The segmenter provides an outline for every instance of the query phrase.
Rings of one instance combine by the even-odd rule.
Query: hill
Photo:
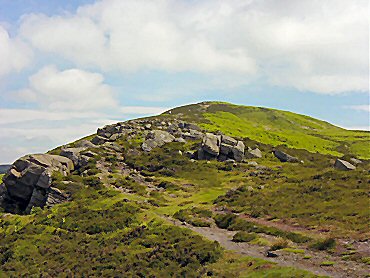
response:
[[[97,133],[53,150],[46,154],[30,155],[17,160],[4,177],[4,183],[0,188],[0,205],[5,213],[0,213],[0,276],[57,276],[61,273],[78,276],[171,277],[315,277],[319,275],[338,277],[363,277],[369,272],[368,192],[369,170],[369,133],[345,130],[315,119],[284,111],[211,102],[205,102],[172,109],[158,116],[132,120],[98,128]]]
[[[333,125],[329,123],[306,116],[290,112],[273,109],[257,107],[235,105],[227,103],[207,102],[198,104],[185,106],[170,110],[173,115],[180,115],[189,120],[202,123],[199,125],[210,131],[220,131],[229,135],[243,138],[247,137],[258,142],[274,146],[283,145],[290,148],[303,149],[311,152],[341,156],[344,154],[351,154],[360,158],[366,159],[370,159],[369,143],[370,137],[370,132],[366,131],[351,131]]]

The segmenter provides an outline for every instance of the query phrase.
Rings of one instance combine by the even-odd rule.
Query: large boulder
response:
[[[74,165],[71,159],[62,156],[46,154],[37,154],[33,155],[28,155],[21,158],[14,162],[11,169],[7,172],[3,178],[3,184],[0,188],[0,205],[7,211],[15,213],[29,212],[34,206],[43,207],[46,203],[52,183],[52,173],[57,171],[64,175],[68,174],[74,169]]]
[[[345,171],[354,170],[356,169],[356,167],[350,163],[344,160],[338,159],[337,158],[334,164],[334,167],[337,169]]]
[[[273,152],[276,158],[277,158],[282,162],[299,162],[299,159],[288,154],[282,151],[278,150],[274,150]]]
[[[167,131],[159,130],[153,130],[147,134],[146,139],[142,145],[142,149],[147,152],[149,152],[153,149],[157,147],[160,147],[167,143],[173,142],[176,138],[168,132]]]
[[[215,135],[211,133],[206,133],[204,137],[203,136],[202,147],[203,151],[211,155],[212,156],[216,157],[219,155],[220,151],[220,146],[221,140],[220,136]]]

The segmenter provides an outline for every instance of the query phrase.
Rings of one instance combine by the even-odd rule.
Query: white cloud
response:
[[[170,108],[160,107],[154,107],[136,106],[125,106],[121,107],[122,114],[137,115],[142,115],[155,114],[159,114],[164,112],[168,110]]]
[[[6,29],[4,29],[0,24],[0,55],[1,59],[0,64],[0,76],[13,72],[17,72],[28,66],[32,59],[33,54],[29,47],[24,44],[20,39],[16,38],[11,38],[8,33]]]
[[[247,84],[251,77],[265,77],[271,84],[330,94],[352,91],[367,91],[369,83],[368,18],[368,0],[353,1],[337,0],[314,1],[310,0],[285,0],[278,3],[274,0],[223,1],[207,0],[200,1],[142,0],[134,1],[105,0],[80,7],[76,13],[60,16],[30,15],[23,17],[20,34],[37,49],[56,54],[80,66],[91,66],[98,67],[105,71],[117,70],[126,71],[153,70],[201,72],[218,76],[235,76],[237,85],[242,76]],[[232,82],[232,78],[226,78],[227,82]]]
[[[366,105],[356,105],[346,106],[344,107],[350,109],[360,111],[370,112],[370,105],[368,104],[364,104]]]
[[[71,69],[60,71],[54,66],[48,66],[41,69],[36,73],[29,77],[29,87],[15,93],[23,102],[35,102],[38,106],[44,110],[71,111],[93,111],[106,108],[114,109],[117,104],[113,96],[112,88],[103,82],[104,78],[101,74],[89,72],[77,69]]]

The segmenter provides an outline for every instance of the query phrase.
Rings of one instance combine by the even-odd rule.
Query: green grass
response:
[[[351,154],[359,158],[370,159],[370,152],[369,147],[370,133],[365,131],[351,131],[343,129],[323,121],[306,116],[290,112],[273,109],[247,106],[242,106],[225,103],[213,102],[202,104],[196,104],[173,109],[171,114],[173,117],[177,113],[183,113],[182,117],[193,121],[199,123],[201,127],[209,131],[221,131],[226,134],[237,137],[250,139],[264,144],[268,144],[273,146],[284,145],[290,148],[300,149],[304,149],[313,153],[317,152],[337,156],[341,156],[345,154]],[[210,105],[206,108],[201,108],[205,105]]]
[[[324,261],[320,263],[320,266],[334,266],[335,264],[335,262],[329,261]]]
[[[293,278],[300,277],[304,278],[319,277],[315,275],[305,271],[299,270],[289,267],[280,267],[273,263],[267,262],[263,260],[249,257],[240,257],[232,253],[227,252],[219,262],[207,266],[207,272],[208,276],[204,275],[203,277],[246,277],[251,278],[270,277]]]

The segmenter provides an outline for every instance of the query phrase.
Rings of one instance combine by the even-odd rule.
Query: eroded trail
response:
[[[369,269],[365,264],[352,261],[344,261],[338,256],[332,255],[326,252],[311,251],[303,246],[298,247],[304,250],[304,254],[300,253],[295,253],[283,251],[273,251],[279,256],[271,258],[265,255],[270,247],[247,243],[237,243],[232,241],[232,237],[236,232],[219,228],[215,226],[209,227],[196,227],[186,224],[174,219],[159,215],[159,216],[177,226],[189,229],[201,235],[210,240],[218,242],[224,249],[235,252],[244,256],[248,256],[262,259],[273,262],[281,266],[292,267],[302,269],[319,275],[342,278],[347,277],[368,277]],[[120,171],[123,176],[130,176],[138,183],[146,186],[148,191],[153,190],[153,184],[145,180],[140,174],[123,163],[120,163]],[[281,229],[289,231],[302,231],[303,227],[293,227],[285,223],[276,223],[265,220],[258,220],[250,219],[254,222],[268,226],[275,226]],[[96,165],[102,172],[105,175],[109,174],[107,167],[102,161]],[[322,266],[321,263],[328,262],[333,262],[333,266]],[[117,187],[116,190],[121,191],[127,194],[128,192]],[[250,218],[243,215],[242,218]],[[316,231],[310,231],[312,234]]]
[[[279,256],[274,258],[269,258],[265,256],[266,252],[268,251],[268,247],[245,243],[237,243],[232,241],[232,237],[236,232],[226,230],[215,227],[194,227],[190,225],[182,223],[176,220],[170,219],[166,219],[175,225],[188,228],[210,240],[214,240],[220,243],[221,246],[227,250],[233,251],[242,255],[249,256],[266,260],[276,263],[279,265],[303,269],[319,275],[342,278],[349,277],[367,277],[368,269],[364,264],[360,264],[352,261],[344,261],[337,257],[331,255],[325,252],[313,252],[309,250],[305,250],[305,255],[279,251],[273,251]],[[320,266],[320,264],[325,261],[330,261],[334,262],[334,266]],[[303,259],[304,256],[310,256],[310,259]]]

